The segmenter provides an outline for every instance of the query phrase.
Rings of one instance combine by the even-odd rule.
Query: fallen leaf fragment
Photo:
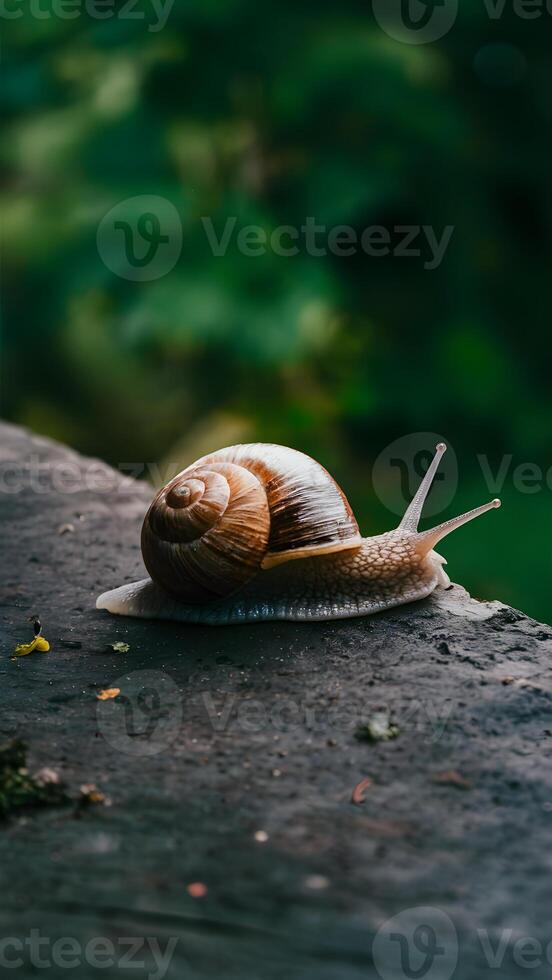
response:
[[[29,619],[34,625],[34,639],[28,643],[19,644],[15,647],[13,659],[28,655],[36,650],[40,652],[48,652],[50,649],[50,644],[42,635],[42,626],[38,617],[34,616]]]
[[[50,643],[41,636],[37,636],[30,643],[22,644],[18,644],[15,649],[13,659],[29,655],[31,653],[36,650],[40,652],[48,652],[50,649]]]
[[[320,891],[325,889],[329,886],[330,882],[328,878],[321,875],[314,874],[308,876],[303,880],[306,888],[316,891]]]
[[[400,730],[398,726],[391,721],[389,710],[380,710],[373,713],[366,724],[360,726],[355,733],[357,739],[361,740],[374,742],[391,740],[398,737]]]
[[[63,535],[69,533],[74,533],[75,529],[74,525],[70,523],[66,523],[61,525],[58,529],[58,535]]]
[[[127,653],[130,649],[130,644],[120,641],[108,645],[116,652],[121,653]]]
[[[44,767],[35,773],[33,777],[32,777],[34,781],[38,786],[43,787],[56,785],[60,785],[60,777],[56,770],[54,770],[48,767]]]
[[[436,774],[433,778],[434,782],[441,785],[450,785],[463,790],[467,790],[471,789],[471,783],[455,770],[449,770]]]
[[[206,885],[201,882],[194,882],[187,885],[186,889],[189,895],[194,898],[202,898],[206,895],[208,890]]]
[[[97,699],[103,701],[115,698],[120,694],[120,689],[118,688],[101,689],[96,695]]]
[[[365,792],[369,787],[373,785],[373,781],[369,778],[365,778],[356,785],[352,793],[351,802],[357,805],[362,805],[366,800]]]
[[[95,784],[91,783],[92,784],[84,784],[80,786],[80,796],[79,803],[81,806],[96,805],[102,805],[109,806],[111,802],[110,798],[99,789]]]

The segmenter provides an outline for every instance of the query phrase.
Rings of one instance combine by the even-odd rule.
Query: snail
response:
[[[420,599],[451,583],[443,568],[445,560],[433,550],[436,543],[458,527],[501,504],[496,499],[427,531],[417,531],[421,512],[446,446],[440,443],[416,493],[396,530],[363,539],[345,494],[323,466],[301,452],[280,446],[259,443],[233,446],[205,456],[181,472],[156,495],[144,519],[141,542],[144,562],[150,578],[106,592],[97,599],[97,608],[115,614],[210,625],[236,624],[275,620],[311,621],[365,616]]]

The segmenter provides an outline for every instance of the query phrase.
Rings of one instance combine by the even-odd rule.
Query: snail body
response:
[[[229,447],[201,458],[174,478],[155,497],[145,517],[142,532],[142,554],[150,578],[106,592],[97,599],[97,608],[116,614],[211,625],[280,620],[311,621],[363,616],[420,599],[449,584],[442,558],[433,549],[436,542],[456,528],[501,503],[497,499],[429,531],[417,532],[421,511],[446,446],[440,444],[416,494],[397,529],[363,539],[346,496],[331,475],[316,461],[294,449],[261,443]]]

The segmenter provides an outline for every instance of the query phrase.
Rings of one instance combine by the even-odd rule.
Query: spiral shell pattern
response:
[[[268,444],[250,444],[230,447],[204,457],[182,472],[157,494],[145,518],[142,533],[142,553],[150,577],[168,592],[185,602],[194,603],[211,601],[237,591],[263,568],[302,557],[359,547],[362,541],[356,521],[345,495],[324,467],[306,455],[292,449]]]
[[[215,463],[208,466],[190,468],[175,478],[157,495],[146,516],[142,531],[142,552],[147,569],[152,579],[172,594],[187,602],[202,602],[225,596],[238,589],[257,573],[266,552],[270,528],[270,515],[266,493],[257,478],[245,468],[226,463]]]

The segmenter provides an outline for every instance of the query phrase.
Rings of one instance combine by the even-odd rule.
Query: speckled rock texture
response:
[[[28,810],[0,824],[0,939],[19,937],[22,946],[0,947],[0,956],[21,961],[13,976],[40,976],[29,937],[39,928],[52,976],[68,975],[55,940],[72,938],[71,976],[243,980],[398,980],[414,976],[440,980],[551,976],[552,966],[551,866],[552,822],[552,630],[499,603],[477,603],[460,588],[373,618],[318,624],[273,623],[229,628],[204,628],[110,617],[94,608],[98,592],[144,576],[138,534],[152,488],[122,477],[106,466],[11,425],[0,429],[0,504],[1,740],[24,739],[31,772],[44,767],[57,771],[75,799],[82,784],[95,783],[110,799],[111,805]],[[38,614],[52,650],[12,661],[13,647],[32,636],[28,616]],[[99,936],[107,943],[101,969],[86,944]],[[366,727],[393,738],[371,741],[357,737]],[[156,966],[154,952],[172,941],[166,963]],[[119,688],[116,698],[98,701],[99,690]],[[118,641],[130,645],[126,653],[112,649]]]

